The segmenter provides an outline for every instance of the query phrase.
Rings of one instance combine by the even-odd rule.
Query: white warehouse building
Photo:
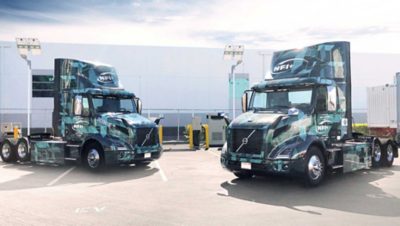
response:
[[[51,93],[42,88],[46,86],[36,84],[44,81],[39,76],[52,76],[54,58],[69,58],[101,62],[114,66],[125,89],[134,93],[143,100],[143,114],[150,116],[157,116],[162,113],[165,118],[162,124],[167,128],[175,129],[189,123],[193,115],[198,115],[204,117],[208,113],[226,112],[232,114],[232,107],[229,93],[229,75],[232,61],[223,61],[223,48],[162,47],[79,44],[47,43],[43,42],[41,55],[31,57],[32,63],[33,88],[32,93],[32,128],[51,128],[53,102]],[[25,61],[19,56],[15,42],[0,41],[0,123],[11,122],[17,122],[26,127],[27,117],[26,117],[28,81],[28,68]],[[355,114],[355,122],[365,122],[366,102],[366,87],[391,83],[396,72],[400,71],[398,63],[400,54],[357,53],[353,52],[351,57],[352,63],[352,74],[353,112],[362,114]],[[237,67],[235,75],[238,76],[236,98],[237,113],[239,113],[241,92],[255,83],[265,78],[264,74],[268,74],[273,50],[259,50],[245,49],[243,63]]]

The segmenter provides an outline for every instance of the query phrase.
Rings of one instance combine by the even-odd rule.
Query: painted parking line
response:
[[[165,183],[166,181],[167,183],[168,179],[165,174],[161,167],[160,166],[158,160],[156,160],[155,162],[154,160],[155,169],[156,167],[159,171],[161,178]]]
[[[218,153],[213,152],[215,151],[209,150],[207,151],[205,151],[215,156],[220,157],[220,154]]]
[[[63,173],[53,180],[47,184],[47,186],[51,186],[55,184],[64,177],[76,168],[75,166],[73,167],[72,167]]]

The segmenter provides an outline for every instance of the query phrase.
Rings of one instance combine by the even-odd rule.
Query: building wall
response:
[[[75,58],[102,62],[113,65],[117,71],[125,89],[132,91],[144,101],[144,114],[157,115],[161,113],[167,115],[179,113],[189,115],[200,113],[224,111],[228,111],[228,75],[232,62],[223,61],[223,49],[160,47],[96,45],[42,43],[42,55],[32,57],[32,69],[37,70],[53,69],[54,58]],[[13,42],[0,42],[0,46],[9,46],[9,48],[0,49],[0,103],[1,121],[5,121],[13,117],[25,125],[25,114],[27,90],[27,65],[20,57]],[[32,127],[38,127],[51,126],[51,112],[53,107],[52,100],[48,98],[33,98],[32,107]],[[250,73],[250,83],[254,83],[262,79],[262,58],[256,50],[246,50],[245,62],[236,69],[237,73]],[[170,125],[177,124],[176,118],[166,117],[165,124]],[[269,62],[270,58],[264,61]]]
[[[75,58],[103,62],[115,66],[123,85],[127,90],[132,91],[144,101],[144,113],[153,116],[163,113],[166,117],[164,123],[168,126],[184,125],[189,122],[192,115],[210,112],[229,111],[228,88],[229,88],[228,75],[232,62],[224,61],[222,57],[223,49],[208,48],[131,46],[49,43],[42,43],[42,55],[32,57],[32,68],[36,70],[53,70],[54,58]],[[26,63],[19,56],[14,42],[0,42],[0,123],[12,120],[26,123],[27,71]],[[381,84],[391,83],[396,71],[400,71],[398,64],[399,54],[352,53],[353,111],[362,113],[366,111],[366,87]],[[259,50],[246,50],[244,56],[244,63],[237,68],[237,73],[249,73],[250,85],[264,78],[262,57]],[[32,104],[32,127],[50,127],[53,104],[51,98],[34,98]],[[272,51],[262,50],[266,53],[265,60],[266,69],[268,72]]]

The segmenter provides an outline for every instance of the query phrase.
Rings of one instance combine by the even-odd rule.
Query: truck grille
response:
[[[232,132],[232,151],[238,153],[256,154],[260,154],[263,143],[263,130],[251,129],[233,129]]]
[[[153,146],[157,144],[157,128],[155,127],[153,128],[137,128],[136,131],[137,141],[137,145],[140,147]]]

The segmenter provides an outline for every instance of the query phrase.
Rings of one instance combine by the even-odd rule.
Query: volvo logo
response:
[[[144,145],[150,138],[152,132],[154,128],[150,128],[152,129],[149,131],[150,132],[146,134],[145,139],[141,145],[141,146],[145,146]]]
[[[242,141],[241,145],[240,145],[236,151],[237,152],[245,145],[247,145],[249,140],[251,137],[256,131],[257,130],[253,130],[248,136],[243,138]]]

